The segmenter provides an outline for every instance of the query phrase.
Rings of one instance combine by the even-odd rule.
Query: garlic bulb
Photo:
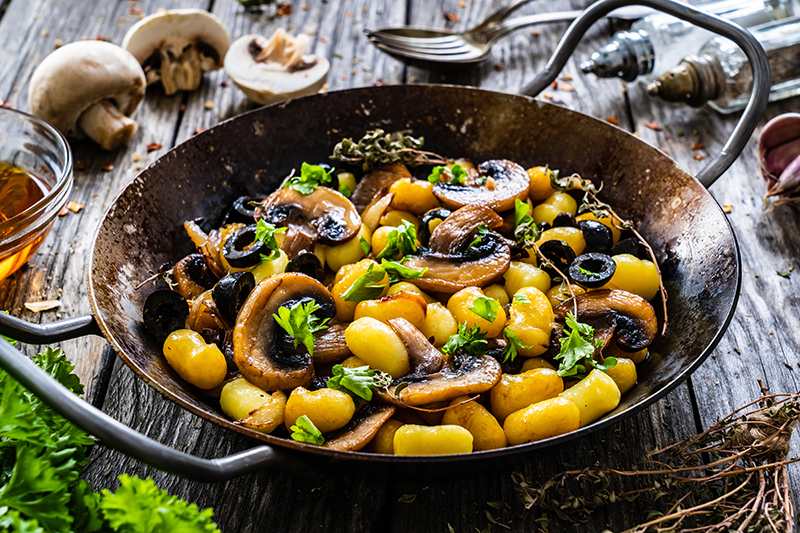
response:
[[[773,197],[772,207],[784,204],[800,207],[800,113],[787,113],[778,116],[767,123],[760,134],[758,150],[762,177],[767,182],[767,193],[765,197],[765,204]]]

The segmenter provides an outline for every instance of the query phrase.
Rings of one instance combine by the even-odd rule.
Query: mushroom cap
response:
[[[86,136],[77,125],[78,119],[88,108],[104,100],[111,100],[123,115],[129,116],[137,109],[145,94],[146,82],[144,73],[136,58],[122,48],[104,41],[78,41],[59,48],[46,57],[34,72],[30,82],[29,105],[32,114],[48,122],[68,137],[81,138]]]
[[[530,185],[530,179],[526,171],[516,163],[506,160],[491,160],[481,163],[478,167],[476,176],[484,178],[480,186],[474,179],[470,179],[471,183],[464,185],[441,181],[434,185],[433,190],[434,195],[447,207],[453,209],[468,205],[478,205],[485,206],[497,212],[507,211],[514,208],[516,198],[526,198]]]
[[[285,68],[279,63],[266,61],[260,63],[255,58],[263,47],[264,38],[258,35],[246,35],[233,42],[224,59],[225,70],[235,83],[247,96],[250,100],[263,105],[298,97],[317,93],[326,82],[330,65],[326,58],[315,55],[304,55],[301,66]]]
[[[128,51],[142,64],[161,48],[168,47],[179,53],[188,47],[202,43],[206,46],[196,47],[203,56],[201,63],[202,70],[209,71],[221,68],[223,64],[223,59],[230,45],[230,37],[222,22],[214,15],[204,10],[196,9],[174,9],[153,14],[143,19],[130,28],[123,39],[122,47]]]

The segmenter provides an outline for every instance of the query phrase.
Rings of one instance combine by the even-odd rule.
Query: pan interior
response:
[[[640,369],[639,384],[625,395],[619,407],[600,422],[578,431],[585,434],[634,413],[672,390],[709,355],[730,320],[738,296],[739,268],[737,244],[724,214],[708,192],[664,154],[618,128],[561,107],[522,97],[459,87],[414,85],[376,87],[328,93],[256,110],[214,127],[173,149],[136,177],[121,193],[105,215],[94,242],[89,275],[89,291],[96,318],[118,354],[147,382],[167,397],[203,417],[234,430],[280,446],[298,445],[233,425],[220,410],[217,401],[182,381],[166,362],[157,346],[142,329],[141,310],[151,285],[135,291],[135,287],[166,262],[173,263],[192,250],[182,224],[191,219],[218,220],[237,196],[269,193],[299,164],[327,162],[333,146],[344,137],[360,138],[367,130],[406,131],[425,138],[425,149],[454,157],[467,157],[477,162],[493,158],[511,159],[526,167],[546,164],[566,175],[576,173],[604,184],[601,197],[623,216],[630,218],[656,251],[668,292],[669,333],[652,346],[653,357]],[[554,444],[575,434],[480,455],[508,454]],[[339,456],[364,457],[368,455],[339,452]]]

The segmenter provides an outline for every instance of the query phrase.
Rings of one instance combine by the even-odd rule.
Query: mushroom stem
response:
[[[177,90],[193,91],[199,87],[202,73],[200,55],[193,45],[183,54],[178,62],[172,64],[174,80]]]
[[[166,47],[164,47],[158,50],[161,57],[160,68],[160,75],[163,88],[166,95],[172,95],[177,92],[176,83],[173,73],[173,62],[170,57],[170,55]]]
[[[78,125],[85,133],[105,150],[114,150],[128,143],[137,130],[137,123],[126,116],[109,100],[103,100],[90,107],[82,113],[78,120]]]

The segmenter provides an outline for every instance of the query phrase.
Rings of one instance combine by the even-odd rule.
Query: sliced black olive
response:
[[[650,260],[651,258],[645,246],[635,237],[631,237],[619,241],[614,247],[609,250],[608,255],[612,256],[616,255],[627,254],[633,255],[640,259]]]
[[[301,253],[288,262],[285,272],[296,272],[305,274],[323,283],[324,273],[324,269],[322,263],[316,255],[307,251],[302,251]]]
[[[270,255],[269,250],[265,244],[255,239],[257,225],[253,224],[239,229],[225,241],[223,248],[223,255],[227,261],[232,267],[239,268],[249,268],[257,265],[261,262],[260,255]]]
[[[550,240],[539,245],[539,249],[544,257],[554,265],[560,272],[565,274],[568,268],[574,261],[576,256],[573,250],[565,241],[559,240]],[[558,276],[558,273],[553,269],[545,265],[540,267],[552,277]]]
[[[552,228],[551,224],[545,221],[541,222],[537,226],[541,232],[543,232],[547,230]]]
[[[212,297],[222,318],[232,324],[235,322],[238,313],[248,296],[255,286],[255,279],[253,274],[247,270],[243,272],[234,272],[222,278],[215,286],[212,290]]]
[[[616,264],[610,256],[600,253],[585,253],[575,259],[568,269],[568,273],[571,280],[580,285],[586,288],[597,288],[601,287],[610,281],[613,276],[616,269]]]
[[[584,220],[579,222],[579,228],[581,229],[586,245],[585,252],[597,252],[606,253],[613,246],[613,236],[611,230],[606,226],[599,222],[591,220]]]
[[[442,221],[448,217],[452,212],[446,208],[438,208],[427,211],[423,216],[417,233],[417,237],[423,247],[428,245],[432,230],[430,226],[431,223],[437,220]]]
[[[143,312],[143,320],[145,328],[149,334],[161,341],[165,340],[172,332],[186,327],[186,320],[189,315],[189,307],[185,298],[177,292],[167,289],[152,292],[145,301]]]
[[[577,228],[578,226],[574,216],[570,213],[566,212],[562,212],[557,215],[554,219],[552,225],[554,227],[570,227]]]
[[[225,218],[225,224],[238,223],[252,224],[255,220],[255,209],[257,204],[260,204],[263,198],[247,196],[241,196],[235,200]]]

